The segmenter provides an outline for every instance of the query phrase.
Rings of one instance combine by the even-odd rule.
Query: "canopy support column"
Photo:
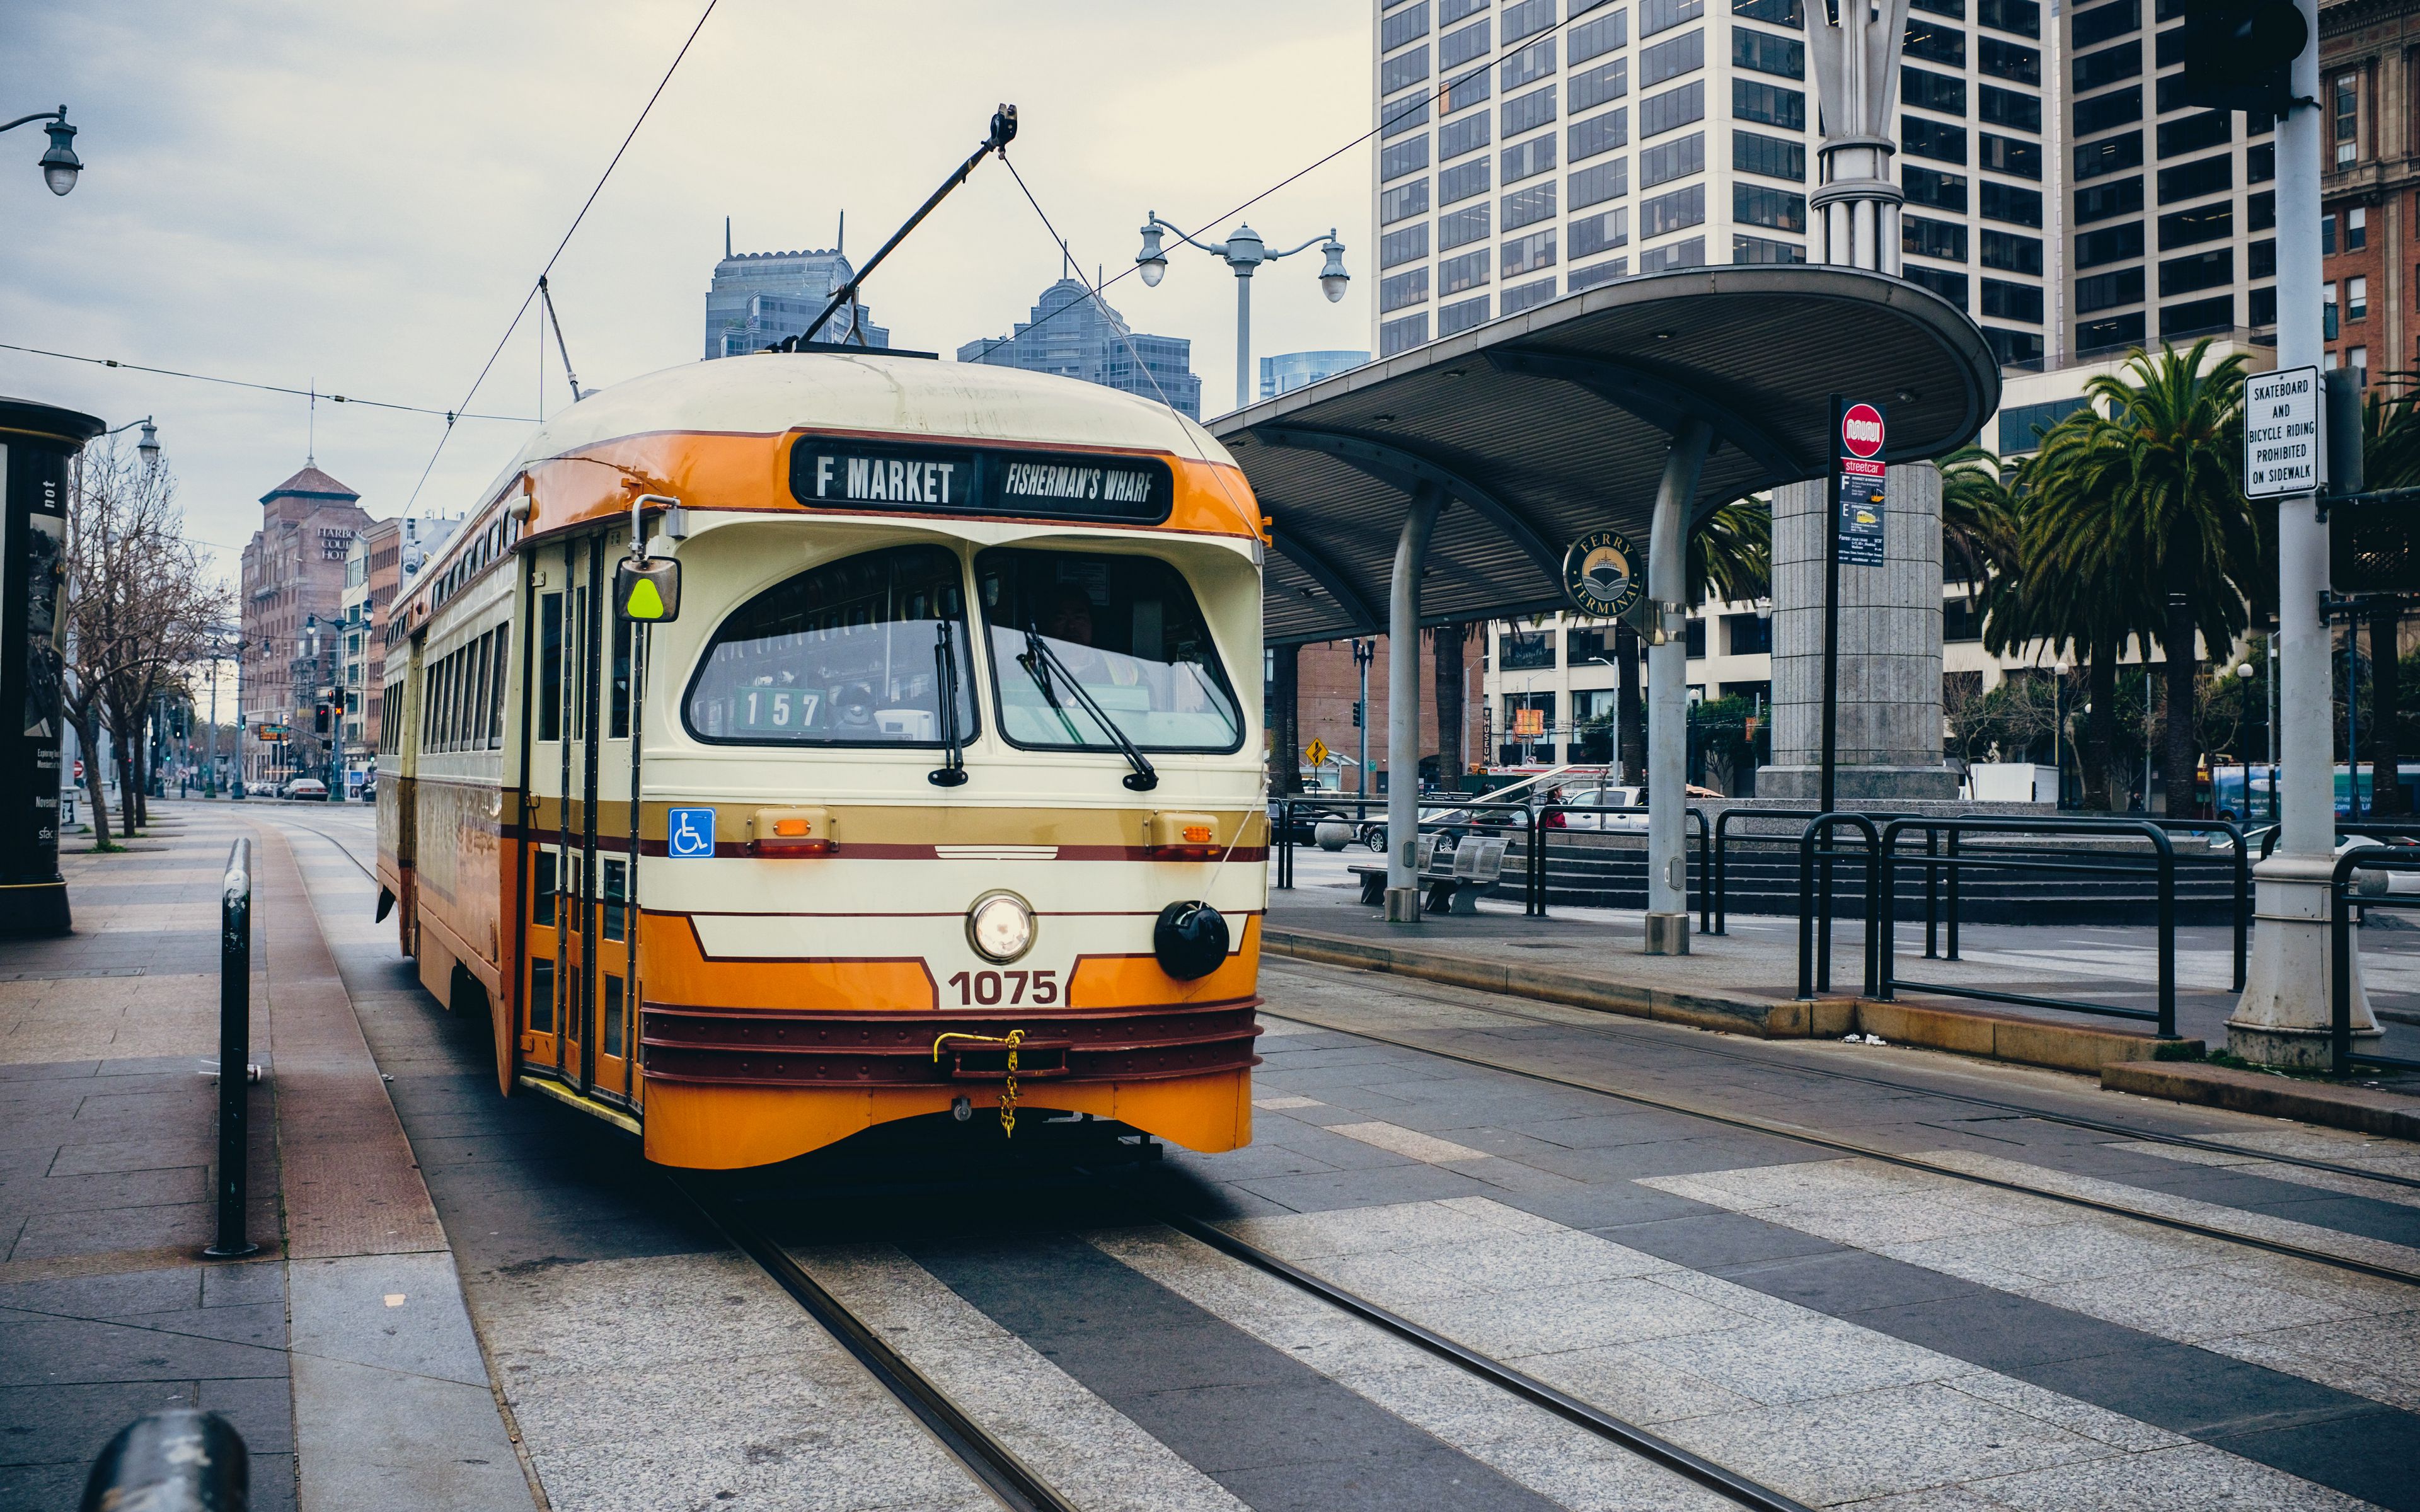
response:
[[[1420,922],[1420,888],[1418,877],[1420,674],[1419,670],[1419,587],[1433,527],[1447,497],[1435,483],[1423,483],[1414,490],[1394,559],[1389,601],[1388,707],[1388,856],[1385,918],[1389,924]]]
[[[1644,953],[1661,955],[1688,954],[1689,939],[1684,848],[1686,729],[1686,534],[1701,470],[1713,435],[1707,422],[1690,418],[1674,432],[1656,496],[1649,545],[1649,598],[1662,639],[1649,649],[1649,786],[1648,892]]]

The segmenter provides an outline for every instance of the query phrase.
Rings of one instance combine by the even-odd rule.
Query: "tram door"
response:
[[[636,1023],[628,987],[635,952],[630,835],[631,633],[609,603],[611,568],[627,531],[575,537],[539,550],[534,566],[531,770],[530,906],[522,1051],[525,1063],[580,1090],[624,1102],[635,1092],[630,1043]]]

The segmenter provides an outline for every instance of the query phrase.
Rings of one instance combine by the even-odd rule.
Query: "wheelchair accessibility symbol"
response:
[[[714,830],[715,810],[705,807],[691,808],[674,808],[669,810],[669,820],[667,852],[671,858],[710,858],[714,854]]]

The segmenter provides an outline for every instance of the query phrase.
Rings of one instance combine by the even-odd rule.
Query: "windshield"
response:
[[[1133,745],[1146,750],[1233,751],[1242,745],[1243,717],[1187,579],[1169,563],[1153,558],[1039,549],[997,548],[976,557],[976,578],[991,648],[1002,732],[1014,745],[1114,749],[1118,743],[1063,682],[1072,678]],[[1028,636],[1042,642],[1038,656]]]
[[[684,711],[690,732],[703,739],[726,743],[935,746],[943,744],[937,646],[944,625],[953,641],[961,739],[973,736],[976,706],[970,683],[960,561],[944,548],[920,545],[872,551],[811,569],[757,594],[720,625],[690,690]]]

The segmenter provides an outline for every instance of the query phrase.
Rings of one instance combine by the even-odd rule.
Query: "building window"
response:
[[[1965,60],[1965,35],[1960,28],[1925,22],[1911,16],[1906,25],[1902,46],[1903,54],[1948,67],[1963,69]]]
[[[2350,321],[2358,321],[2366,318],[2367,302],[2366,276],[2357,276],[2346,280],[2345,300],[2345,320]]]
[[[2232,156],[2220,155],[2160,170],[2157,177],[2160,203],[2165,204],[2224,192],[2232,187]]]
[[[1387,103],[1381,110],[1382,125],[1381,139],[1391,139],[1426,124],[1430,118],[1428,95],[1420,94]]]
[[[2078,235],[2076,239],[2077,267],[2091,267],[2142,255],[2146,247],[2142,222],[2130,222]]]
[[[1485,248],[1455,258],[1442,260],[1437,266],[1439,293],[1449,295],[1483,285],[1489,282],[1490,254]]]
[[[1399,9],[1387,16],[1382,23],[1381,51],[1390,51],[1427,34],[1429,26],[1429,7],[1426,0],[1421,0],[1419,4]]]
[[[1741,223],[1786,231],[1802,232],[1806,230],[1807,208],[1805,196],[1795,193],[1744,183],[1734,183],[1734,219]]]
[[[2014,284],[1989,278],[1980,280],[1981,297],[1981,314],[1987,317],[2016,320],[2038,324],[2042,320],[2043,292],[2040,285]]]
[[[1552,267],[1556,263],[1557,237],[1553,229],[1505,241],[1500,252],[1500,277],[1513,277]]]
[[[1573,66],[1625,45],[1627,40],[1627,10],[1616,9],[1609,13],[1572,26],[1569,33],[1568,60]]]
[[[1902,215],[1902,253],[1963,263],[1968,257],[1967,228],[1962,224],[1935,221],[1917,216]]]
[[[1416,315],[1383,323],[1380,332],[1380,357],[1389,357],[1425,343],[1428,339],[1429,317],[1426,311]]]
[[[1427,78],[1430,70],[1430,50],[1425,44],[1382,62],[1380,86],[1382,94],[1391,94]]]
[[[2140,165],[2143,162],[2143,136],[2140,130],[2075,146],[2073,151],[2075,177],[2081,181]]]
[[[1797,39],[1778,37],[1750,28],[1734,25],[1731,29],[1732,61],[1735,68],[1798,80],[1805,79],[1805,44]]]
[[[2140,29],[2140,0],[2117,0],[2117,3],[2101,5],[2077,11],[2073,16],[2071,30],[2071,45],[2079,49],[2088,48]]]
[[[1979,210],[1984,218],[2009,224],[2039,228],[2043,224],[2043,199],[2040,192],[1985,179],[1979,186]]]
[[[1438,175],[1438,202],[1440,206],[1451,205],[1487,192],[1492,187],[1490,160],[1481,157],[1446,169]]]
[[[2077,190],[2075,196],[2076,222],[2086,224],[2126,214],[2139,213],[2144,208],[2144,181],[2140,175],[2121,181]]]
[[[1441,339],[1486,322],[1489,317],[1490,302],[1488,296],[1481,295],[1478,298],[1441,307],[1438,312],[1438,333]]]
[[[1575,260],[1627,244],[1627,208],[1617,208],[1592,216],[1574,219],[1568,225],[1570,255]]]
[[[2338,292],[2335,285],[2332,282],[2321,285],[2322,311],[2322,340],[2334,341],[2340,333]]]
[[[1903,276],[1947,300],[1962,312],[1968,309],[1970,280],[1965,272],[1935,269],[1917,264],[1903,264]]]
[[[1967,133],[1965,128],[1914,116],[1902,116],[1901,135],[1903,150],[1910,155],[1963,166],[1967,160]]]
[[[1504,289],[1499,300],[1501,315],[1510,316],[1552,300],[1555,295],[1555,281],[1552,276],[1528,284]]]
[[[1439,251],[1448,250],[1483,239],[1491,236],[1491,206],[1483,202],[1478,205],[1450,212],[1440,217],[1436,226]]]
[[[2357,382],[2366,387],[2367,380],[2367,366],[2366,347],[2348,347],[2345,356],[2345,365],[2355,373]]]
[[[1499,130],[1504,136],[1510,137],[1552,122],[1557,118],[1555,85],[1549,85],[1544,87],[1507,100],[1499,108]]]
[[[1574,270],[1566,275],[1566,291],[1575,294],[1589,288],[1627,276],[1629,260],[1625,257],[1614,257],[1603,263]]]
[[[1509,5],[1502,12],[1503,43],[1507,46],[1552,26],[1558,19],[1557,0],[1521,0],[1520,4]]]
[[[1900,98],[1902,104],[1962,117],[1966,112],[1965,81],[1960,77],[1937,74],[1923,69],[1902,67]]]
[[[1902,188],[1909,202],[1962,214],[1968,208],[1967,180],[1964,176],[1948,174],[1911,164],[1902,165]]]
[[[2079,350],[2085,352],[2102,351],[2145,346],[2147,327],[2146,316],[2142,311],[2078,324]]]
[[[1418,215],[1426,213],[1429,208],[1429,181],[1424,178],[1414,183],[1383,192],[1380,197],[1380,220],[1382,224],[1388,224]]]
[[[1426,168],[1429,163],[1429,138],[1423,134],[1411,140],[1383,147],[1381,152],[1380,177],[1383,182]]]
[[[1640,108],[1640,134],[1642,139],[1700,120],[1704,117],[1704,88],[1702,81],[1694,81],[1686,85],[1643,100]]]
[[[2319,224],[2322,255],[2334,255],[2336,251],[2336,230],[2337,219],[2334,212],[2322,214]]]
[[[1793,265],[1805,263],[1805,250],[1798,245],[1776,241],[1768,239],[1734,233],[1732,261],[1734,265],[1761,264]]]
[[[2358,143],[2358,74],[2347,73],[2336,77],[2332,90],[2330,111],[2334,149],[2333,162],[2337,167],[2349,166],[2356,161]]]
[[[1700,29],[1643,49],[1639,56],[1639,84],[1643,89],[1699,69],[1704,66],[1704,31]]]
[[[1732,82],[1733,114],[1736,118],[1792,131],[1804,131],[1807,123],[1805,94],[1801,91],[1734,77]]]
[[[2006,271],[2040,276],[2044,270],[2042,239],[1986,228],[1981,234],[1980,261],[1984,267]]]
[[[1641,205],[1640,239],[1648,239],[1702,223],[1705,215],[1705,193],[1703,184],[1693,184],[1676,192],[1646,200]],[[1701,248],[1698,264],[1703,264]]]
[[[2040,53],[2037,49],[1987,37],[1978,39],[1977,67],[1979,73],[2019,84],[2039,86],[2040,80]]]
[[[1429,269],[1422,267],[1382,279],[1380,286],[1380,311],[1385,313],[1425,301],[1429,297]]]
[[[1557,210],[1557,184],[1550,180],[1506,195],[1501,200],[1503,230],[1510,231],[1554,217]]]
[[[2142,72],[2142,49],[2140,39],[2134,39],[2108,49],[2076,57],[2071,62],[2071,91],[2080,95],[2132,78],[2139,77]]]
[[[1639,182],[1642,189],[1671,181],[1702,171],[1705,165],[1703,131],[1697,131],[1644,150],[1639,156]]]
[[[2079,313],[2092,313],[2106,309],[2143,302],[2146,289],[2145,270],[2138,266],[2080,278],[2076,281],[2076,302]]]
[[[1516,88],[1554,72],[1557,67],[1555,39],[1550,37],[1523,48],[1505,59],[1499,66],[1498,86],[1507,89]]]
[[[1744,18],[1794,29],[1804,29],[1803,10],[1800,0],[1732,0],[1733,14]]]
[[[1506,148],[1502,154],[1502,182],[1508,185],[1555,168],[1556,137],[1550,132]]]
[[[2041,102],[2039,97],[1985,85],[1980,86],[1978,106],[1978,117],[1986,123],[2039,134],[2041,130]]]
[[[1443,126],[1438,134],[1438,154],[1440,162],[1450,161],[1492,143],[1493,116],[1486,113],[1480,113]]]
[[[1469,25],[1442,37],[1438,44],[1438,66],[1444,69],[1455,68],[1488,52],[1492,46],[1491,34],[1492,19],[1484,18]]]
[[[2344,213],[2343,249],[2347,252],[2363,250],[2366,243],[2366,207],[2350,207]]]
[[[1803,142],[1767,136],[1756,132],[1735,130],[1731,133],[1733,167],[1738,171],[1803,183],[1806,176],[1806,149]]]
[[[2025,37],[2038,39],[2040,34],[2040,7],[2037,0],[1978,0],[1977,14],[1981,24]]]
[[[2232,328],[2234,304],[2231,294],[2163,307],[2160,313],[2160,332],[2164,341],[2195,335],[2225,332]]]
[[[2141,121],[2143,99],[2140,85],[2130,86],[2076,101],[2071,112],[2075,135],[2082,137]]]
[[[1450,115],[1465,110],[1492,98],[1492,70],[1482,66],[1465,74],[1448,84],[1440,114]]]
[[[1988,132],[1979,132],[1978,139],[1978,167],[2039,181],[2042,177],[2041,149],[2039,144],[2020,141]]]
[[[1642,39],[1699,18],[1703,14],[1703,0],[1642,0],[1640,7],[1640,34]]]
[[[1381,238],[1380,263],[1383,270],[1423,259],[1429,255],[1429,225],[1423,222],[1402,230],[1384,233]]]
[[[1618,58],[1573,75],[1569,83],[1569,110],[1575,114],[1590,109],[1599,104],[1624,97],[1628,93],[1627,58]]]
[[[1640,255],[1640,272],[1644,274],[1677,269],[1704,266],[1705,260],[1705,244],[1702,236],[1644,252]]]
[[[2158,245],[2163,251],[2231,238],[2233,227],[2233,206],[2231,201],[2220,201],[2161,216],[2158,223]]]
[[[1574,211],[1625,194],[1627,190],[1627,160],[1616,159],[1570,175],[1568,179],[1571,207]]]
[[[1567,129],[1568,161],[1575,162],[1625,145],[1628,139],[1626,107],[1619,108],[1574,122]]]

